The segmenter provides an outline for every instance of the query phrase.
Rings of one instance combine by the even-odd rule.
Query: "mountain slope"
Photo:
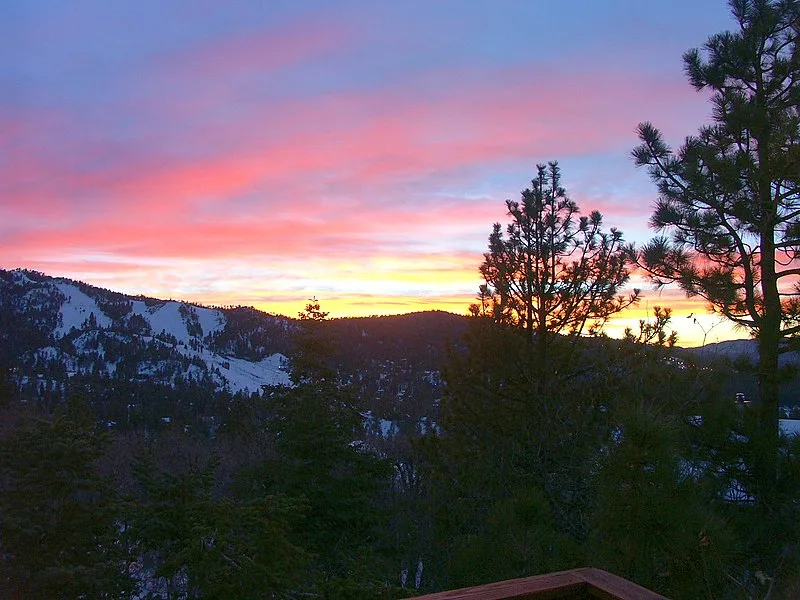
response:
[[[282,367],[289,344],[291,323],[288,319],[259,313],[244,330],[238,314],[243,309],[216,309],[180,302],[128,296],[67,279],[49,277],[39,273],[18,270],[0,272],[0,345],[4,349],[0,360],[31,376],[65,371],[67,375],[88,374],[130,379],[147,378],[152,382],[170,384],[195,382],[232,392],[256,392],[265,385],[288,384],[288,375]],[[270,347],[251,343],[260,336],[270,338]],[[245,338],[251,342],[235,344],[232,340]]]

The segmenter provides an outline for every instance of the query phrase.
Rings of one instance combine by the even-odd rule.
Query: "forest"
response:
[[[564,187],[558,161],[541,164],[518,200],[506,200],[508,223],[494,223],[479,270],[483,279],[464,332],[442,360],[436,422],[401,436],[370,435],[368,406],[377,388],[353,377],[360,365],[343,366],[336,358],[342,338],[320,301],[310,300],[292,333],[288,383],[248,394],[221,395],[181,388],[180,410],[156,427],[152,419],[113,429],[102,412],[109,390],[82,390],[41,401],[19,395],[18,372],[0,368],[0,596],[11,598],[176,598],[391,599],[579,567],[599,567],[674,599],[800,598],[800,439],[779,433],[779,389],[797,370],[779,363],[779,355],[800,349],[800,4],[790,0],[733,0],[730,5],[739,30],[711,36],[704,47],[684,54],[684,69],[693,88],[712,92],[713,120],[673,151],[653,124],[641,123],[632,162],[650,174],[658,193],[650,224],[658,237],[638,248],[594,210],[584,214]],[[676,285],[757,339],[759,360],[744,367],[759,382],[756,402],[736,403],[727,389],[735,367],[678,355],[669,307],[657,307],[619,340],[604,335],[603,328],[612,317],[639,303],[644,292],[629,285],[637,270],[657,286]],[[210,428],[186,420],[196,409],[219,417]],[[172,401],[141,381],[162,405]],[[17,350],[6,347],[0,355],[9,362]]]

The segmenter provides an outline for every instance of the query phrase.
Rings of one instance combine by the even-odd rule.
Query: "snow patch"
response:
[[[381,437],[387,439],[398,434],[399,432],[399,426],[392,421],[387,419],[382,418],[379,420],[379,424],[381,435]]]
[[[79,330],[93,313],[98,327],[107,328],[111,326],[112,321],[99,307],[95,301],[75,286],[67,283],[55,283],[54,286],[65,296],[65,300],[59,310],[60,321],[61,325],[54,330],[54,336],[63,337],[74,327]]]
[[[192,337],[189,333],[185,319],[181,313],[182,306],[196,314],[203,333],[203,337],[224,328],[225,316],[218,310],[200,307],[173,301],[169,301],[152,306],[148,306],[144,301],[136,300],[132,302],[132,313],[143,317],[148,323],[153,334],[157,335],[163,332],[175,337],[178,341],[188,345]]]
[[[21,269],[16,269],[11,272],[15,285],[23,286],[27,284],[34,284],[35,282],[26,275]]]
[[[780,419],[779,422],[779,428],[782,433],[787,436],[796,436],[800,435],[800,420]]]
[[[209,308],[193,306],[193,308],[198,318],[198,320],[202,328],[204,337],[222,330],[224,329],[226,321],[224,314],[218,310]]]
[[[190,337],[178,309],[180,305],[175,302],[169,302],[151,307],[148,307],[144,301],[133,301],[132,306],[132,313],[143,317],[148,323],[154,335],[164,332],[175,337],[179,341],[188,342]]]
[[[208,362],[210,368],[217,367],[233,392],[241,391],[254,392],[260,392],[263,386],[282,385],[290,385],[291,381],[289,375],[284,369],[287,360],[285,356],[279,353],[268,356],[258,362],[252,362],[247,360],[220,356],[215,354],[207,353],[212,360],[208,361],[205,356],[201,357]]]

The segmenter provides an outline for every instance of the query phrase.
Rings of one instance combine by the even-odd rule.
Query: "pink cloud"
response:
[[[481,243],[496,214],[497,205],[490,203],[460,203],[452,199],[421,210],[409,204],[395,209],[377,204],[320,218],[316,215],[328,210],[324,198],[313,198],[284,212],[235,215],[179,215],[172,204],[164,205],[160,211],[157,203],[149,203],[146,217],[127,219],[121,210],[117,219],[109,219],[107,215],[96,215],[81,223],[19,231],[6,238],[9,254],[13,245],[18,256],[56,252],[60,249],[75,249],[133,257],[208,258],[230,256],[270,257],[277,258],[288,255],[308,255],[340,256],[351,259],[385,252],[404,253],[413,241],[422,247],[426,237],[472,229],[480,222]]]
[[[365,264],[385,256],[407,261],[405,271],[426,269],[418,259],[441,251],[464,252],[457,263],[431,272],[457,271],[467,287],[472,284],[492,221],[505,221],[504,199],[516,198],[533,174],[536,162],[634,146],[636,119],[630,115],[654,104],[684,106],[691,104],[682,82],[648,82],[620,74],[566,76],[539,73],[531,66],[530,78],[509,70],[484,81],[462,74],[442,74],[443,86],[415,97],[413,90],[384,89],[367,93],[339,93],[320,98],[273,105],[243,114],[232,129],[188,128],[185,144],[204,150],[185,157],[153,147],[152,152],[102,166],[105,152],[114,157],[115,146],[98,140],[78,149],[87,161],[84,168],[29,147],[4,165],[0,207],[9,229],[0,245],[1,256],[18,264],[52,264],[55,257],[107,274],[109,262],[91,260],[92,254],[137,261],[240,259],[273,263],[307,260],[326,264]],[[220,48],[216,63],[194,54],[175,60],[184,69],[218,69],[265,45],[284,43],[255,37]],[[468,193],[477,180],[510,165],[530,169],[525,177],[497,196]],[[585,210],[600,209],[611,226],[617,217],[634,220],[641,211],[597,194],[590,199],[575,198]],[[319,52],[317,42],[304,46],[299,42],[283,57],[290,61]],[[263,129],[263,135],[245,135],[240,145],[230,144],[240,131]],[[342,34],[333,33],[318,44],[335,46]],[[472,253],[466,251],[466,238],[471,238]],[[74,259],[86,255],[86,263]]]
[[[270,114],[241,115],[250,128],[264,128],[265,135],[232,150],[226,147],[215,155],[213,133],[199,129],[192,138],[194,147],[209,148],[207,157],[185,159],[159,156],[157,147],[153,158],[143,158],[99,172],[78,172],[68,167],[43,163],[20,166],[47,176],[47,182],[32,186],[25,192],[28,199],[35,199],[37,191],[44,201],[59,190],[61,198],[95,192],[123,207],[170,202],[183,209],[185,202],[225,201],[230,195],[268,189],[273,181],[303,183],[307,178],[343,195],[371,193],[377,186],[442,180],[474,167],[489,173],[494,165],[590,153],[614,145],[632,145],[635,122],[626,114],[608,110],[609,106],[679,97],[669,86],[643,86],[641,81],[615,81],[607,75],[583,79],[586,89],[605,88],[609,93],[602,97],[575,93],[562,97],[570,79],[540,90],[535,84],[515,84],[510,74],[490,86],[478,87],[475,81],[420,100],[385,91],[369,95],[343,94],[266,108]],[[279,136],[269,136],[270,123],[281,123]],[[283,131],[288,123],[299,123],[297,131]]]

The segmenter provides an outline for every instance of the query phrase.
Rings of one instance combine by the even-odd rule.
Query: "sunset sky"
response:
[[[709,120],[708,96],[694,91],[684,77],[681,55],[714,33],[735,27],[724,0],[677,0],[667,3],[637,0],[423,1],[265,1],[79,0],[75,2],[12,0],[0,3],[0,268],[30,268],[124,292],[214,304],[244,304],[292,316],[314,295],[333,316],[388,314],[438,308],[464,314],[478,289],[479,267],[493,221],[506,221],[504,201],[529,185],[537,163],[558,159],[568,193],[586,213],[596,208],[631,241],[643,243],[653,235],[646,225],[657,194],[646,173],[636,169],[630,157],[638,122],[652,120],[674,146]],[[704,305],[642,283],[644,298],[632,320],[655,305],[672,306],[683,346],[747,335],[706,314]]]

